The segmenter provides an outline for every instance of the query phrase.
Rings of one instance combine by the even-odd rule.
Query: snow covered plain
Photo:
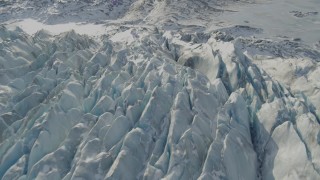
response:
[[[258,179],[320,179],[320,77],[320,51],[318,2],[313,0],[303,1],[242,1],[193,1],[189,0],[173,1],[154,1],[150,0],[112,1],[97,0],[93,1],[28,1],[1,1],[0,10],[0,117],[0,179],[8,180],[41,179],[213,179],[245,180]],[[264,21],[255,19],[268,6],[272,17],[276,17],[278,12],[286,14],[273,24],[267,17]],[[305,19],[302,29],[297,28],[287,33],[286,29],[301,21]],[[271,31],[276,25],[279,30]],[[279,8],[279,3],[287,6]],[[309,31],[305,37],[303,31]]]

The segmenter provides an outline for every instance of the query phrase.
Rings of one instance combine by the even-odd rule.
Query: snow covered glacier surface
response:
[[[0,175],[2,179],[191,179],[282,179],[319,178],[320,158],[319,139],[319,120],[313,108],[304,99],[298,98],[258,67],[232,43],[219,40],[219,32],[210,35],[196,34],[183,35],[142,28],[135,30],[139,33],[152,32],[128,46],[113,42],[106,38],[100,43],[87,36],[81,36],[72,31],[54,37],[42,31],[31,37],[20,30],[9,31],[3,26],[1,32],[2,45],[1,70],[1,144],[0,148],[1,156]]]
[[[145,23],[135,25],[130,22],[109,24],[106,34],[94,37],[70,31],[55,36],[43,30],[31,35],[18,28],[14,30],[0,25],[0,179],[8,180],[41,179],[124,179],[201,179],[249,180],[260,179],[320,179],[320,128],[319,109],[320,89],[318,76],[319,72],[320,53],[318,47],[311,47],[295,40],[280,40],[276,41],[254,37],[264,29],[239,25],[208,31],[197,25],[193,26],[182,20],[191,14],[183,9],[192,5],[192,1],[186,0],[182,10],[181,23],[171,22],[179,16],[174,13],[162,19],[157,16],[157,12],[163,11],[167,13],[178,8],[179,2],[172,1],[172,6],[165,7],[169,1],[160,2],[152,9],[149,3],[142,1],[126,1],[135,4],[129,7],[121,3],[118,8],[124,7],[138,18],[148,12]],[[220,12],[220,10],[208,8],[203,14],[197,12],[203,5],[222,4],[217,1],[200,1],[194,4],[196,13],[201,20],[207,12]],[[161,26],[149,25],[159,20]],[[98,6],[105,1],[95,1]],[[69,14],[67,19],[74,16]]]

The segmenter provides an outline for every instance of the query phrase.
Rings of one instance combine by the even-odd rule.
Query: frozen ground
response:
[[[101,0],[83,1],[53,0],[27,1],[1,1],[0,8],[0,98],[0,179],[8,180],[41,179],[125,179],[220,179],[230,180],[279,179],[320,179],[320,80],[319,3],[315,0],[300,1],[276,0],[269,1],[169,0],[160,1],[146,0],[114,1]]]
[[[253,4],[238,4],[227,7],[234,12],[226,13],[221,13],[221,15],[217,16],[216,21],[220,22],[220,26],[234,25],[235,24],[251,26],[263,29],[263,32],[258,37],[277,39],[299,39],[305,43],[311,45],[313,45],[320,41],[319,31],[320,27],[320,8],[318,0],[307,0],[303,1],[299,0],[270,0],[266,1],[257,1]]]

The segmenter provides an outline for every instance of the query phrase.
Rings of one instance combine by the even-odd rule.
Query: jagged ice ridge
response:
[[[143,28],[135,29],[138,34],[146,34],[126,47],[103,36],[99,42],[87,36],[77,34],[73,31],[54,36],[41,31],[33,36],[29,36],[19,29],[12,32],[1,26],[0,36],[1,40],[1,117],[0,174],[1,179],[187,179],[280,179],[319,178],[319,119],[314,109],[306,99],[296,97],[285,87],[273,79],[264,71],[258,67],[232,42],[221,40],[221,31],[210,34],[181,34],[174,32]]]

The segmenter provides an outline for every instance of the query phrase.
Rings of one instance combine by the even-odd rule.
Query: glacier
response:
[[[0,180],[49,179],[55,180],[108,179],[200,179],[250,180],[259,179],[320,179],[320,81],[318,77],[320,69],[320,49],[310,44],[293,38],[265,38],[264,29],[245,25],[235,25],[217,28],[205,28],[205,16],[219,14],[237,2],[229,1],[150,1],[117,1],[113,8],[112,1],[22,1],[17,1],[9,1],[2,7],[16,12],[11,15],[2,12],[0,19],[0,54]],[[14,28],[11,17],[19,18],[23,16],[37,17],[45,24],[35,33],[28,33],[23,26]],[[60,23],[95,20],[99,28],[84,34],[76,28],[86,24],[72,24],[75,30]],[[97,12],[104,6],[108,7],[103,16]],[[60,31],[49,32],[54,25],[58,28],[67,28]],[[101,17],[109,18],[104,28]],[[84,6],[91,3],[95,5]]]

